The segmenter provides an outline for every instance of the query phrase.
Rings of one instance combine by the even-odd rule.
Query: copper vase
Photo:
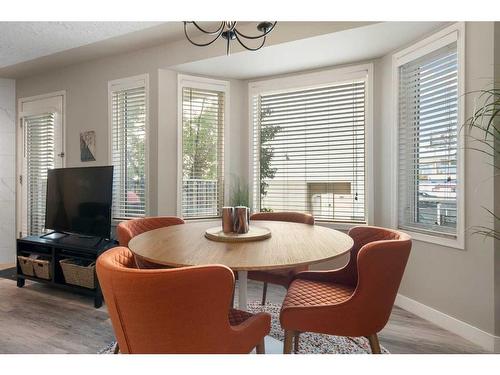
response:
[[[234,208],[232,207],[223,207],[222,210],[222,224],[223,232],[225,233],[229,233],[233,232],[234,224]]]
[[[236,206],[234,209],[234,221],[233,230],[235,233],[242,234],[247,233],[249,230],[249,208],[244,206]]]

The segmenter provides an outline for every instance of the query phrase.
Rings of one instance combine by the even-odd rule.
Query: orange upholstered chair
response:
[[[298,335],[301,331],[353,337],[364,336],[368,338],[373,353],[381,353],[377,334],[387,324],[411,249],[411,238],[402,232],[376,227],[354,227],[348,233],[355,240],[348,264],[342,269],[331,271],[308,271],[297,274],[288,289],[280,315],[281,326],[285,331],[284,353],[291,353],[292,340],[295,335],[295,350],[298,350]]]
[[[277,270],[263,271],[250,271],[248,274],[248,278],[254,280],[261,281],[264,283],[262,299],[262,305],[264,305],[266,301],[267,287],[269,283],[281,285],[287,287],[295,274],[298,272],[308,270],[308,265],[296,268],[290,268]],[[259,212],[251,215],[250,220],[256,220],[279,221],[299,223],[314,225],[314,216],[305,213],[295,212]]]
[[[185,224],[184,220],[180,218],[172,216],[166,216],[162,217],[149,217],[126,220],[119,223],[116,229],[116,232],[120,246],[128,247],[129,241],[134,237],[145,232],[160,228],[167,227],[172,225]]]
[[[165,269],[142,269],[134,268],[133,256],[129,249],[124,247],[116,247],[102,254],[97,261],[97,274],[121,353],[144,353],[248,353],[257,347],[257,353],[264,353],[264,337],[270,332],[270,315],[266,313],[251,314],[243,311],[229,309],[234,285],[234,276],[230,269],[221,265],[214,265]]]
[[[149,217],[126,220],[119,223],[116,229],[117,238],[120,245],[127,247],[132,238],[140,234],[156,229],[185,223],[183,219],[171,216],[166,216],[162,217]],[[158,265],[136,256],[135,261],[138,268],[169,268]]]

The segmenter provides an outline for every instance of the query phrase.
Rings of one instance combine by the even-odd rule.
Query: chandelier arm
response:
[[[236,34],[239,34],[239,36],[243,37],[246,39],[259,39],[266,36],[267,35],[273,30],[277,23],[277,21],[275,21],[268,31],[260,35],[256,36],[249,36],[242,33],[235,28],[234,30]]]
[[[222,33],[223,29],[221,29],[215,38],[209,42],[205,43],[198,43],[193,41],[189,36],[187,32],[187,27],[185,22],[184,24],[184,31],[185,35],[189,42],[191,42],[193,45],[201,47],[208,46],[215,42],[220,36]]]
[[[194,21],[190,21],[196,28],[206,34],[210,35],[214,35],[220,33],[224,27],[225,23],[223,20],[221,23],[221,24],[216,31],[208,31],[204,29],[200,26]],[[186,23],[188,21],[184,21],[186,25]]]
[[[238,33],[235,33],[236,38],[241,45],[246,49],[252,51],[256,51],[260,49],[264,46],[266,39],[266,38],[264,35],[262,42],[259,47],[253,48],[249,47],[243,43],[243,41],[239,38]]]

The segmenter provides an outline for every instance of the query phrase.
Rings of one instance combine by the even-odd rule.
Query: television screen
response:
[[[48,171],[47,192],[45,223],[46,229],[62,232],[66,232],[105,238],[110,238],[112,194],[113,166],[104,166],[102,167],[88,167],[52,169]]]

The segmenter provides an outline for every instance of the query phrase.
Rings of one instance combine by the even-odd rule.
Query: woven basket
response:
[[[70,284],[84,287],[90,289],[95,289],[95,280],[94,276],[95,270],[95,262],[90,263],[88,266],[82,266],[74,263],[76,262],[72,259],[63,259],[58,263],[60,263],[66,283]]]
[[[27,276],[34,276],[34,272],[32,260],[31,258],[23,256],[18,256],[18,262],[21,268],[22,274],[26,275]]]
[[[34,272],[36,277],[43,279],[47,279],[47,280],[51,279],[51,264],[50,260],[40,259],[32,259],[32,261]]]

